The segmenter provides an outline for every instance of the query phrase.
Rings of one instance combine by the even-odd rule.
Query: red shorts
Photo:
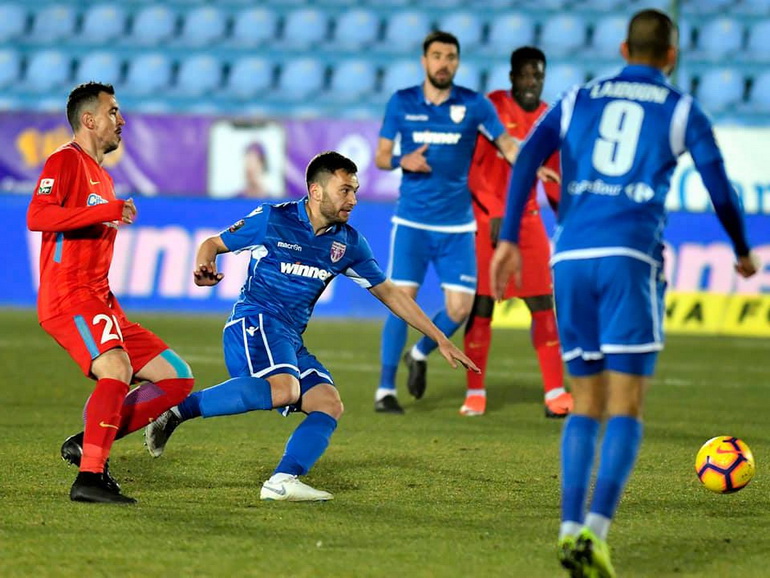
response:
[[[528,211],[523,214],[519,239],[519,246],[522,258],[522,286],[517,288],[512,278],[507,287],[505,294],[506,299],[517,297],[531,297],[545,295],[551,295],[553,291],[552,277],[549,262],[551,256],[549,240],[538,211]],[[476,244],[478,275],[477,295],[493,297],[490,287],[490,265],[494,249],[491,243],[489,221],[480,218],[477,222]]]
[[[159,354],[169,348],[165,342],[153,333],[138,324],[128,320],[117,301],[113,299],[110,304],[95,299],[78,304],[68,313],[47,320],[41,323],[41,327],[63,347],[78,365],[86,376],[91,377],[91,365],[93,360],[104,352],[116,348],[122,348],[127,352],[135,374]]]

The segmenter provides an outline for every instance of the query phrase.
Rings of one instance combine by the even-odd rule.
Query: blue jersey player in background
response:
[[[194,280],[200,286],[214,286],[224,277],[216,268],[216,256],[228,252],[250,251],[249,274],[224,330],[223,341],[226,366],[232,379],[193,394],[145,428],[146,447],[155,458],[162,454],[170,435],[182,421],[197,417],[209,417],[280,408],[286,413],[301,411],[307,415],[287,441],[285,453],[270,479],[263,484],[260,497],[267,500],[312,501],[333,499],[331,494],[306,485],[297,478],[307,473],[325,451],[344,408],[329,371],[304,347],[302,336],[316,302],[335,275],[344,274],[382,301],[393,313],[438,343],[441,353],[454,368],[458,362],[475,371],[476,367],[428,318],[414,301],[385,278],[364,237],[347,224],[359,187],[356,163],[333,151],[317,155],[306,168],[307,198],[278,205],[262,205],[219,235],[204,240],[197,253]]]
[[[742,210],[728,178],[709,120],[695,101],[669,84],[665,77],[676,64],[678,32],[670,17],[656,10],[642,10],[631,19],[621,53],[628,64],[618,75],[599,79],[568,92],[547,113],[523,145],[512,176],[501,243],[494,254],[491,274],[494,293],[500,298],[508,277],[520,275],[522,265],[517,244],[522,211],[540,162],[560,148],[562,166],[562,192],[553,259],[555,302],[563,356],[571,375],[575,409],[564,425],[561,447],[562,520],[559,538],[559,559],[572,576],[615,577],[606,538],[620,498],[634,464],[641,443],[643,398],[663,343],[664,290],[662,234],[666,220],[664,203],[679,155],[689,151],[709,193],[717,215],[735,247],[737,273],[746,278],[757,271],[745,234]],[[585,510],[600,422],[607,417],[594,491],[587,516]]]
[[[477,136],[480,132],[497,146],[508,161],[513,162],[519,147],[503,127],[491,102],[482,94],[452,83],[459,65],[460,47],[456,37],[446,32],[437,31],[429,34],[423,42],[422,63],[426,77],[422,84],[397,91],[389,100],[380,133],[375,163],[382,170],[402,169],[403,173],[391,236],[389,278],[409,296],[415,297],[423,281],[429,264],[433,263],[445,294],[445,309],[436,314],[432,321],[447,335],[451,336],[467,318],[473,305],[476,283],[476,268],[474,234],[476,228],[467,179]],[[390,315],[384,324],[381,347],[381,378],[375,397],[375,411],[391,413],[404,413],[396,397],[395,379],[398,363],[407,339],[407,325],[396,316]],[[426,385],[426,357],[437,345],[427,336],[405,354],[404,360],[409,369],[408,390],[417,400],[423,396]],[[400,136],[400,154],[394,154],[394,142]]]

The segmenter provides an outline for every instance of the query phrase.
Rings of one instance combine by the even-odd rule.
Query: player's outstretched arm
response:
[[[370,288],[370,292],[382,302],[396,315],[423,334],[437,342],[440,352],[452,367],[456,368],[458,362],[468,369],[480,374],[480,369],[460,350],[456,347],[436,325],[430,319],[413,299],[405,292],[400,289],[388,279],[382,283]]]
[[[219,236],[216,236],[205,239],[201,244],[196,255],[196,267],[193,272],[194,278],[194,282],[199,286],[213,286],[219,283],[223,279],[224,274],[217,271],[216,260],[217,255],[229,252],[230,251]]]

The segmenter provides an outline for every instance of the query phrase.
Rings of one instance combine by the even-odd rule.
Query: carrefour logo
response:
[[[317,267],[295,263],[280,262],[281,272],[285,274],[293,275],[325,281],[334,275],[331,272]]]

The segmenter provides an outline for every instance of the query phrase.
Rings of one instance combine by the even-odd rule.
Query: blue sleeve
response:
[[[709,194],[717,216],[732,242],[736,256],[746,256],[750,251],[746,236],[742,207],[739,199],[727,175],[722,155],[716,141],[711,123],[700,107],[693,100],[685,136],[685,144]]]
[[[561,107],[558,103],[545,114],[541,119],[522,145],[514,165],[510,181],[506,206],[506,210],[500,236],[502,240],[518,243],[522,214],[535,180],[538,168],[559,148],[561,140]]]
[[[505,130],[505,128],[500,120],[498,113],[491,101],[485,95],[479,94],[479,102],[478,106],[479,114],[479,131],[487,137],[491,141],[495,141]]]
[[[379,136],[390,140],[394,140],[399,132],[398,122],[400,106],[400,100],[399,93],[395,92],[390,98],[387,104],[385,114]]]
[[[378,285],[386,280],[385,275],[374,257],[368,242],[364,237],[359,234],[355,249],[355,258],[348,268],[344,272],[345,276],[357,283],[360,287],[369,288]]]
[[[742,208],[738,197],[727,176],[723,160],[721,158],[703,165],[696,165],[705,186],[711,198],[717,216],[732,242],[736,256],[745,256],[749,254],[750,250],[746,235]]]
[[[220,237],[228,249],[232,252],[239,252],[261,244],[265,237],[271,206],[267,204],[259,206],[246,217],[238,221],[220,233]]]

